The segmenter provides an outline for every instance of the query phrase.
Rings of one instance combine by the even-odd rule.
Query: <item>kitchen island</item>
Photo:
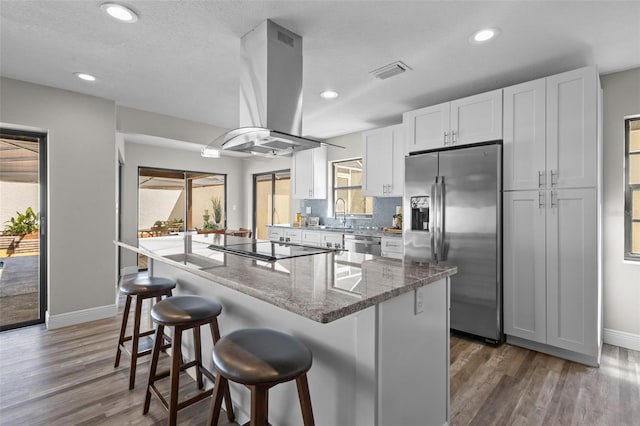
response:
[[[241,328],[268,327],[289,333],[303,340],[313,352],[314,360],[308,377],[316,425],[406,426],[440,425],[448,423],[449,385],[449,278],[457,269],[450,266],[410,263],[368,255],[335,251],[273,261],[268,261],[212,250],[209,246],[247,242],[251,240],[218,234],[162,237],[140,240],[139,246],[117,241],[119,246],[149,257],[150,274],[174,278],[178,282],[175,294],[197,294],[219,301],[224,307],[219,320],[222,335]],[[270,422],[275,425],[298,425],[301,420],[295,385],[291,382],[273,388],[270,393]],[[244,387],[232,384],[232,398],[240,425],[248,419],[250,394]],[[210,369],[211,340],[203,341],[203,358]],[[184,348],[186,354],[193,354],[188,340]]]

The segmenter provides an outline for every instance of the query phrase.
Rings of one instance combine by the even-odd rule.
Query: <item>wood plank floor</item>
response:
[[[451,413],[453,425],[640,425],[640,352],[605,345],[600,369],[592,368],[506,344],[496,348],[457,337],[451,337]],[[119,369],[113,366],[120,316],[48,332],[43,326],[34,326],[0,333],[0,425],[162,425],[166,423],[166,412],[156,400],[152,400],[150,413],[143,417],[142,410],[148,365],[148,357],[139,365],[136,386],[132,392],[128,390],[128,357],[124,355]],[[201,425],[206,423],[209,400],[205,400],[180,412],[178,418],[180,425]],[[186,396],[195,390],[195,386],[188,376],[183,376],[181,395]],[[222,416],[220,424],[229,425]],[[423,426],[419,425],[382,425],[387,426]]]

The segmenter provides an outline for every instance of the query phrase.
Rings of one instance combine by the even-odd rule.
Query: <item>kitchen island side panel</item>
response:
[[[378,361],[377,365],[379,386],[378,407],[378,425],[405,425],[438,426],[449,424],[449,312],[450,306],[449,302],[450,280],[446,278],[386,301],[378,306]],[[421,312],[416,313],[416,296],[423,300]],[[416,292],[423,294],[417,296]]]

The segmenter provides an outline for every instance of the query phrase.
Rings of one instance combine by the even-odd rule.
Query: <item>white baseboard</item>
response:
[[[120,270],[120,274],[121,278],[123,276],[136,274],[139,272],[137,266],[126,266],[128,267],[121,268]]]
[[[45,320],[47,329],[55,329],[77,324],[111,317],[117,315],[117,307],[115,303],[111,305],[108,305],[60,314],[52,315],[47,311]]]
[[[604,343],[621,347],[637,351],[640,351],[640,335],[605,328],[603,331],[603,339]]]

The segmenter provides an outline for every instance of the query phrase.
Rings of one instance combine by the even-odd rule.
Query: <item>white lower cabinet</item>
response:
[[[381,256],[386,257],[398,259],[403,259],[403,239],[400,237],[384,237],[384,235],[381,239]]]
[[[599,313],[599,280],[597,256],[597,234],[598,224],[595,188],[504,192],[504,325],[507,341],[591,365],[597,365],[599,361],[601,319]]]
[[[283,228],[271,227],[271,225],[268,229],[268,238],[270,241],[274,241],[279,242],[284,241],[284,230]]]
[[[304,232],[300,229],[284,229],[284,242],[297,244],[301,244],[302,242],[302,232]]]
[[[302,242],[304,245],[315,246],[322,246],[322,232],[318,231],[302,230]]]

